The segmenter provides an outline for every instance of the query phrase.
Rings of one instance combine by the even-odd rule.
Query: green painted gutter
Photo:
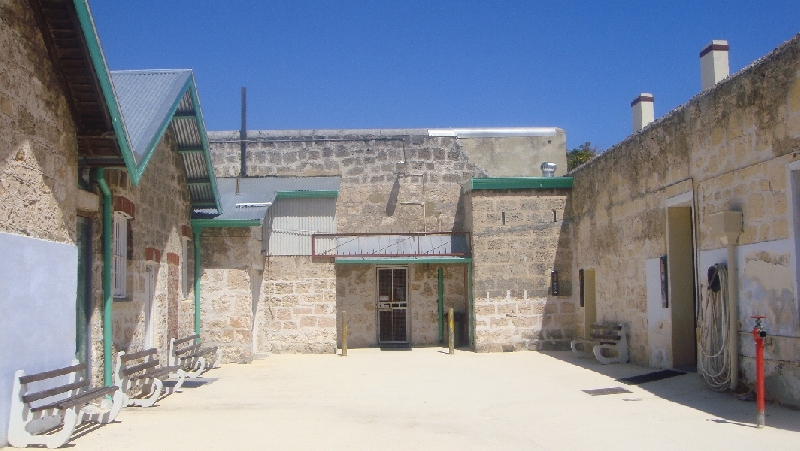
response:
[[[572,188],[573,184],[573,177],[496,177],[494,178],[473,178],[462,187],[462,192],[468,192],[474,190],[497,190],[520,189],[541,189],[564,188]]]
[[[469,257],[443,257],[413,258],[375,258],[371,259],[351,258],[338,258],[335,260],[335,264],[367,264],[386,265],[409,264],[423,264],[427,263],[438,264],[462,264],[469,263],[473,260]]]
[[[201,315],[200,306],[200,286],[201,264],[200,260],[201,256],[200,247],[200,234],[203,229],[193,229],[194,253],[194,307],[195,311],[194,324],[195,333],[199,336],[201,331],[200,324]]]
[[[98,168],[95,173],[98,184],[102,192],[102,218],[103,266],[102,277],[103,299],[103,350],[104,386],[112,386],[112,342],[113,338],[112,327],[113,323],[112,316],[113,301],[112,290],[112,199],[110,190],[104,176],[104,168]]]
[[[204,219],[192,219],[191,224],[193,229],[213,228],[232,227],[256,227],[261,226],[260,220],[240,220],[230,219],[226,220]]]
[[[319,190],[317,191],[280,191],[276,193],[276,199],[286,199],[309,198],[338,198],[338,191],[334,190]]]
[[[443,317],[444,305],[443,298],[444,294],[443,275],[443,268],[439,267],[437,271],[438,287],[438,321],[439,343],[443,343],[443,329],[444,331],[443,322]]]

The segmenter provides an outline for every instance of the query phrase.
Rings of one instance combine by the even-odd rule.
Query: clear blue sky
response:
[[[193,68],[208,130],[234,130],[240,127],[240,87],[248,89],[248,129],[405,128],[507,126],[557,126],[566,130],[569,149],[587,140],[606,149],[631,133],[630,101],[641,92],[654,93],[656,118],[688,100],[700,90],[699,51],[713,39],[729,39],[731,72],[736,72],[800,32],[800,3],[793,1],[668,2],[640,1],[601,2],[517,1],[341,1],[89,0],[110,69]]]

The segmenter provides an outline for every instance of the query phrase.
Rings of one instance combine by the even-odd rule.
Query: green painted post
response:
[[[102,282],[103,296],[103,352],[104,386],[112,386],[112,345],[113,335],[112,331],[113,323],[112,308],[113,308],[112,285],[112,202],[111,193],[104,176],[104,168],[98,168],[96,172],[96,179],[102,193],[102,222],[103,262]]]
[[[438,281],[438,321],[439,343],[443,343],[443,330],[444,326],[443,321],[444,307],[443,298],[444,294],[443,275],[443,268],[439,267],[437,271]]]

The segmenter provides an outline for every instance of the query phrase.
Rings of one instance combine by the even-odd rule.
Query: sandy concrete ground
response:
[[[541,353],[529,352],[478,354],[463,351],[450,356],[438,348],[418,348],[411,351],[350,350],[348,357],[329,355],[273,355],[249,365],[228,365],[207,373],[212,382],[169,396],[150,409],[128,408],[118,415],[118,422],[91,430],[69,442],[77,450],[130,450],[149,449],[182,450],[224,449],[335,450],[480,450],[661,449],[678,450],[747,449],[800,450],[800,412],[768,404],[766,429],[755,429],[755,404],[709,391],[696,373],[627,388],[633,393],[591,396],[580,390],[624,386],[613,378],[647,373],[648,369],[629,364],[603,366],[591,359],[578,359],[568,352]]]

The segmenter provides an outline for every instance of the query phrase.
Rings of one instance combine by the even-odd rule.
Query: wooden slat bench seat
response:
[[[122,352],[118,353],[115,371],[115,382],[125,394],[125,406],[136,405],[144,407],[151,407],[165,391],[169,394],[179,389],[183,383],[186,374],[179,365],[165,366],[160,366],[160,362],[157,357],[157,348],[150,348],[145,350],[129,354]],[[165,390],[164,380],[172,375],[177,379],[175,385]]]
[[[598,361],[604,364],[617,363],[626,363],[629,359],[627,337],[623,325],[619,324],[593,324],[591,327],[590,339],[583,339],[573,340],[571,344],[573,352],[580,354],[585,353],[588,346],[591,346],[594,355]],[[610,357],[604,356],[604,350],[609,350],[610,354],[615,354]]]
[[[180,365],[186,372],[186,377],[192,378],[196,378],[210,369],[218,366],[221,360],[221,350],[216,346],[207,347],[203,348],[199,342],[199,335],[195,334],[179,339],[171,339],[169,351],[169,365]]]
[[[49,371],[28,375],[22,370],[16,371],[13,384],[8,434],[8,442],[13,447],[25,447],[29,445],[44,445],[50,448],[60,447],[66,443],[77,425],[84,421],[107,423],[114,420],[122,407],[125,395],[115,386],[90,388],[90,381],[85,377],[86,365],[73,360],[73,365]],[[112,396],[111,407],[99,409],[89,409],[90,404],[110,395]],[[55,430],[61,425],[61,430]]]

